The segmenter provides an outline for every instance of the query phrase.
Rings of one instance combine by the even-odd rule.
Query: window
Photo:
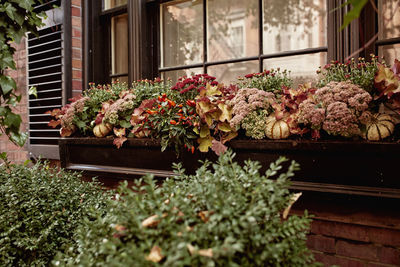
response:
[[[377,10],[378,10],[378,40],[375,45],[378,51],[378,55],[383,56],[388,63],[392,64],[396,58],[400,58],[400,5],[399,1],[391,0],[380,0]]]
[[[229,83],[246,74],[261,71],[266,68],[282,67],[291,70],[297,80],[301,81],[313,75],[318,66],[325,64],[327,60],[327,5],[325,1],[307,0],[308,1],[278,0],[263,1],[255,0],[242,1],[238,0],[208,0],[184,1],[170,1],[160,4],[160,42],[161,57],[159,71],[164,78],[169,77],[174,80],[181,75],[189,75],[193,73],[203,72],[217,77],[219,81]]]
[[[371,52],[393,59],[399,52],[395,49],[400,48],[399,24],[398,0],[383,0],[375,1],[378,9],[385,11],[377,17],[370,0],[359,18],[343,31],[339,31],[345,13],[350,7],[341,7],[340,1],[330,0],[190,0],[113,0],[93,1],[85,0],[86,10],[86,82],[106,83],[116,79],[132,81],[140,78],[169,77],[175,80],[180,76],[201,73],[208,73],[223,82],[230,82],[245,74],[278,67],[291,71],[296,83],[311,80],[319,66],[324,65],[331,60],[343,61],[350,55],[367,57]],[[367,42],[377,33],[379,28],[379,38],[367,46]],[[393,18],[388,24],[383,21]]]

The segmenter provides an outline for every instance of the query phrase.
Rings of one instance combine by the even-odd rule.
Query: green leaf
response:
[[[20,7],[29,11],[32,11],[33,9],[32,5],[33,6],[35,2],[34,0],[11,0],[11,2],[17,3]]]
[[[10,128],[13,130],[11,131],[17,131],[19,128],[22,121],[21,116],[12,112],[8,112],[4,120],[4,124]]]
[[[7,95],[9,93],[14,89],[16,89],[16,82],[10,77],[2,75],[1,77],[0,75],[0,85],[2,89],[3,95]]]
[[[125,120],[121,120],[120,122],[120,126],[124,128],[129,128],[133,125],[129,124],[131,123]]]
[[[78,126],[78,127],[82,129],[86,128],[86,123],[84,121],[78,120],[74,123]]]
[[[14,19],[14,13],[18,10],[14,7],[13,6],[13,5],[9,3],[7,3],[4,5],[5,9],[6,14],[7,12],[8,17],[12,19],[13,21]]]
[[[6,152],[2,152],[1,154],[0,152],[0,159],[4,160],[2,161],[7,161],[7,153]]]
[[[34,98],[37,98],[37,88],[35,86],[31,86],[33,87],[30,87],[28,91],[28,95],[32,95],[36,97]]]
[[[368,2],[368,0],[349,0],[343,4],[343,6],[351,4],[353,8],[345,14],[343,21],[343,23],[340,29],[341,30],[342,30],[348,26],[352,21],[358,18],[359,18],[361,12],[364,7]]]
[[[21,147],[24,146],[25,143],[27,139],[27,135],[26,133],[12,132],[11,131],[10,140],[16,144]]]
[[[25,20],[25,16],[17,12],[15,14],[14,12],[15,20],[18,24],[18,25],[22,26]]]
[[[5,51],[3,50],[1,55],[0,56],[0,69],[6,69],[8,67],[12,69],[16,69],[16,66],[12,55],[9,51]]]

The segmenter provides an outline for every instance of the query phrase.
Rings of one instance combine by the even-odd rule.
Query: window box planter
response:
[[[400,144],[385,142],[350,141],[274,140],[232,140],[229,145],[236,153],[236,160],[240,162],[249,159],[260,161],[263,166],[261,171],[264,172],[271,161],[275,160],[282,155],[297,161],[302,168],[293,179],[292,188],[297,190],[396,198],[400,198],[400,177],[399,173],[400,155]],[[104,138],[62,138],[59,140],[61,164],[64,168],[83,171],[87,174],[131,179],[150,172],[159,177],[167,177],[172,175],[172,163],[182,161],[186,170],[193,172],[199,165],[198,160],[216,160],[217,156],[213,152],[207,153],[201,153],[197,151],[193,154],[183,151],[178,158],[173,148],[161,153],[159,141],[150,139],[128,139],[119,150],[112,143],[112,139]]]

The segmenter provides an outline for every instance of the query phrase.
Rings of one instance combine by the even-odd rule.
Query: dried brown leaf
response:
[[[162,252],[161,248],[158,246],[153,246],[148,256],[146,256],[146,260],[151,261],[157,263],[161,261],[165,256],[163,256],[161,252]]]
[[[302,194],[301,192],[299,193],[297,193],[293,195],[289,202],[289,204],[288,206],[284,211],[282,216],[284,220],[285,219],[287,218],[291,208],[294,203],[299,199]]]

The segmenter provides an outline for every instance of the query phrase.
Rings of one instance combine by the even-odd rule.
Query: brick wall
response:
[[[378,267],[400,266],[400,218],[398,201],[386,200],[378,198],[373,199],[361,198],[358,200],[337,201],[333,198],[327,201],[323,198],[318,198],[313,200],[307,199],[296,208],[292,213],[301,214],[305,208],[315,216],[311,226],[311,230],[307,242],[308,247],[312,250],[317,260],[327,266],[336,265],[344,267]]]
[[[82,5],[81,0],[72,0],[71,3],[72,27],[72,96],[78,95],[82,92],[83,84],[82,86],[83,78],[82,49],[83,48],[82,39]]]
[[[22,39],[20,44],[15,45],[16,51],[14,55],[14,61],[15,59],[17,70],[8,70],[7,73],[16,81],[17,87],[17,94],[21,94],[22,96],[21,102],[15,107],[14,112],[20,115],[22,119],[21,130],[26,132],[27,128],[28,115],[27,102],[27,97],[26,74],[26,46],[25,39]],[[28,153],[25,148],[21,148],[15,145],[9,141],[7,135],[0,136],[0,152],[7,151],[9,160],[16,163],[23,163],[28,157]]]

